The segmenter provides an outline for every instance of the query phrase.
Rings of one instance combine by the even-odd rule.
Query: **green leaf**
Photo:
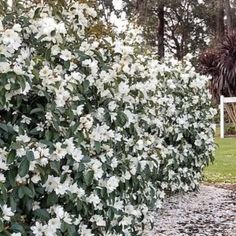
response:
[[[90,186],[93,180],[94,174],[94,172],[92,171],[88,171],[86,174],[85,172],[84,179],[87,186]]]
[[[118,111],[117,119],[119,127],[120,126],[124,126],[128,120],[128,118],[125,113],[120,111],[119,113]]]
[[[8,126],[6,124],[0,123],[0,129],[1,129],[6,132],[8,132]]]
[[[84,141],[84,136],[82,132],[78,132],[76,136],[77,139],[76,140],[78,143],[79,144]]]
[[[30,114],[32,114],[44,112],[44,109],[42,108],[37,107],[39,108],[35,108],[30,111]]]
[[[59,176],[61,172],[60,171],[60,162],[56,161],[54,161],[50,163],[50,165],[51,169],[53,169]]]
[[[47,197],[47,201],[46,199],[47,208],[48,207],[55,205],[58,201],[58,197],[56,193],[54,192],[50,193]]]
[[[16,177],[18,173],[17,168],[13,167],[15,168],[9,170],[7,173],[7,178],[11,186],[14,187],[16,186]]]
[[[17,78],[20,83],[20,85],[23,91],[24,89],[25,91],[26,85],[24,78],[20,77],[19,75],[18,78]]]
[[[85,80],[83,83],[83,93],[89,92],[88,91],[90,83],[88,80]]]
[[[51,50],[49,49],[48,48],[45,52],[45,58],[48,60],[50,60],[51,56]],[[56,30],[54,30],[51,32],[51,36],[55,36],[56,32]]]
[[[104,61],[102,55],[99,51],[95,50],[92,50],[96,56],[96,57],[102,65],[103,63],[104,65]]]
[[[67,229],[67,225],[64,221],[61,226],[61,229],[62,233],[65,233]]]
[[[78,199],[77,202],[76,206],[78,211],[81,211],[83,208],[83,202]]]
[[[76,233],[76,229],[74,225],[71,225],[67,224],[67,228],[68,236],[72,236],[77,235]]]
[[[22,187],[21,186],[18,190],[18,196],[21,200],[23,198],[25,194]]]
[[[108,217],[109,220],[112,221],[114,217],[114,209],[110,208],[109,208],[107,213]]]
[[[14,150],[21,148],[21,144],[18,142],[14,142],[16,143],[12,143],[10,147],[12,149],[16,149]]]
[[[17,204],[13,196],[11,194],[10,199],[10,205],[12,210],[15,211],[16,211],[17,205]]]
[[[70,62],[69,61],[65,61],[64,64],[65,69],[67,69],[67,71],[70,67]]]
[[[101,143],[96,141],[95,142],[95,149],[97,153],[100,153],[101,151]]]
[[[7,190],[5,186],[1,183],[0,184],[0,188],[1,192],[0,190],[0,195],[3,201],[6,202],[8,197]]]
[[[50,218],[50,214],[44,209],[39,209],[35,210],[33,214],[35,215],[35,217],[45,221],[48,221]]]
[[[40,13],[42,9],[40,8],[42,7],[38,7],[35,11],[34,14],[33,19],[39,18],[40,17]]]
[[[4,107],[4,106],[6,102],[6,98],[5,94],[4,92],[1,93],[4,93],[4,94],[0,94],[0,106],[3,107]]]
[[[3,232],[4,230],[4,225],[1,219],[0,222],[0,232]]]
[[[10,164],[14,162],[15,160],[16,155],[16,151],[15,150],[11,150],[8,155],[7,158],[7,164]]]
[[[28,174],[29,170],[30,162],[26,159],[24,159],[20,164],[19,169],[19,173],[20,177],[23,177]]]
[[[52,139],[53,134],[52,131],[48,130],[46,130],[45,135],[46,142],[47,141],[53,140]]]
[[[35,197],[34,196],[34,194],[31,189],[25,186],[21,187],[23,188],[24,195],[29,196],[31,198]]]
[[[23,199],[23,204],[25,207],[27,211],[26,210],[26,214],[28,214],[32,211],[33,205],[33,198],[27,198],[29,197]]]
[[[33,151],[28,151],[27,150],[26,155],[28,161],[33,161],[34,159],[34,155]]]
[[[22,235],[22,236],[26,235],[25,229],[24,228],[21,224],[15,223],[13,224],[12,224],[11,228],[13,232],[18,233],[16,232],[20,232]]]

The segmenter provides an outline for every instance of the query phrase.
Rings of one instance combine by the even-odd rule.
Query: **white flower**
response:
[[[8,208],[6,204],[2,206],[1,207],[3,218],[4,220],[9,221],[10,221],[11,217],[15,215],[14,214],[9,206]]]
[[[22,118],[21,123],[30,124],[31,122],[31,118],[28,117],[24,115],[22,115]]]
[[[60,47],[57,45],[53,45],[51,48],[51,55],[55,56],[59,54],[60,52]]]
[[[115,102],[116,101],[113,101],[108,104],[108,108],[110,111],[114,111],[116,109],[117,105]]]
[[[77,148],[73,150],[72,154],[72,158],[77,162],[79,162],[83,159],[84,155],[83,155],[81,150]]]
[[[91,222],[95,222],[97,226],[101,226],[105,227],[106,225],[106,223],[102,216],[98,215],[93,215],[95,216],[92,216],[90,220]]]
[[[124,216],[123,218],[119,223],[119,225],[125,226],[133,224],[132,223],[132,217],[128,216]]]
[[[83,66],[87,66],[90,67],[91,71],[91,74],[94,76],[96,76],[98,72],[98,62],[94,60],[88,59],[86,61],[85,59],[82,63]]]
[[[53,118],[53,114],[50,112],[46,112],[46,113],[45,117],[47,121],[51,122]]]
[[[10,64],[7,62],[0,62],[0,73],[3,73],[1,74],[6,73],[10,71]]]
[[[79,105],[81,106],[78,106],[76,110],[76,114],[79,116],[82,115],[84,107],[84,105]]]
[[[58,108],[59,107],[64,107],[66,103],[70,98],[71,96],[70,97],[70,92],[63,87],[61,86],[60,88],[55,90],[56,95],[56,99],[55,102]]]
[[[51,32],[55,30],[56,30],[57,26],[57,24],[55,20],[53,18],[49,17],[44,17],[40,19],[39,19],[36,25],[36,26],[38,29],[37,35],[36,38],[38,38],[42,36],[47,36],[50,37],[46,39],[52,38],[51,37]]]
[[[21,32],[22,28],[20,24],[15,24],[12,29],[16,32]]]
[[[13,71],[18,75],[23,75],[25,73],[23,69],[20,65],[15,64],[13,68]]]
[[[22,234],[18,232],[19,233],[12,233],[11,236],[21,236]]]
[[[94,178],[97,180],[101,179],[104,173],[104,172],[102,168],[102,163],[100,161],[95,159],[96,160],[92,160],[92,165],[91,167],[94,172]]]
[[[37,236],[43,236],[44,234],[45,228],[46,227],[41,224],[42,223],[37,222],[36,221],[35,226],[31,226],[31,229],[34,235]]]
[[[116,201],[114,205],[111,207],[113,207],[118,210],[123,210],[124,206],[124,202],[122,201]]]
[[[79,198],[83,197],[85,195],[85,191],[81,188],[78,188],[77,194]]]
[[[87,130],[91,129],[93,124],[93,118],[90,113],[89,115],[88,113],[88,115],[81,117],[80,120],[81,125],[80,126],[81,128],[85,128]]]
[[[38,183],[41,179],[40,175],[35,175],[31,177],[31,181],[36,184],[37,183]]]
[[[22,40],[18,33],[16,32],[12,29],[8,29],[2,34],[1,39],[4,45],[5,44],[7,46],[7,50],[11,53],[15,53],[13,52],[18,49],[21,46]]]
[[[63,222],[66,222],[68,224],[72,224],[72,219],[70,215],[66,212],[65,212],[63,220],[65,221]]]
[[[92,234],[91,228],[90,230],[86,225],[82,224],[80,224],[79,231],[79,235],[82,236],[94,236],[96,235]]]
[[[67,30],[66,30],[64,22],[61,22],[57,24],[56,28],[58,33],[62,34],[66,34],[67,32]]]
[[[0,182],[4,183],[6,180],[5,176],[3,175],[5,174],[0,173]]]
[[[3,31],[4,30],[2,22],[2,19],[0,19],[0,31]]]
[[[202,141],[199,139],[198,139],[193,143],[197,146],[200,147],[202,145]]]
[[[64,207],[57,205],[59,206],[53,206],[52,208],[55,213],[56,216],[60,219],[62,219],[64,216],[65,212],[63,208]]]
[[[61,226],[61,222],[60,218],[53,218],[49,220],[48,223],[48,228],[49,230],[50,228],[49,233],[51,229],[52,232],[54,232],[55,229],[55,233],[58,228],[59,230]]]
[[[130,89],[127,83],[123,82],[122,81],[119,85],[119,86],[118,90],[121,95],[125,94],[129,94],[128,93]]]
[[[62,148],[62,143],[58,142],[53,146],[55,147],[55,151],[53,152],[54,158],[55,160],[59,160],[63,159],[66,155],[67,153],[67,149],[63,147]]]
[[[99,197],[95,194],[94,193],[90,195],[87,199],[88,202],[94,204],[92,205],[97,206],[101,201]]]
[[[45,190],[50,193],[51,192],[52,192],[60,186],[60,178],[58,177],[56,177],[49,175],[47,180],[43,186],[44,188],[45,186]]]
[[[52,74],[53,73],[51,69],[50,70],[49,66],[44,66],[39,72],[40,77],[48,79]]]
[[[44,130],[44,125],[45,127],[44,123],[41,122],[37,124],[36,130],[39,131],[43,132]]]
[[[68,50],[66,49],[64,50],[62,50],[61,53],[60,58],[64,60],[65,61],[71,60],[73,57],[72,53]]]
[[[88,7],[86,9],[86,13],[94,18],[97,16],[97,13],[94,8]]]
[[[27,134],[23,135],[20,135],[16,137],[16,141],[26,143],[30,142],[31,139],[30,138]]]
[[[113,176],[109,178],[106,183],[106,187],[108,192],[109,193],[113,192],[119,185],[120,180],[119,179],[118,177],[114,176]]]
[[[90,138],[96,141],[103,142],[101,141],[105,141],[105,142],[112,138],[114,138],[115,135],[113,130],[111,130],[109,126],[105,125],[99,126],[98,124],[97,127],[94,129],[93,130],[91,134]]]

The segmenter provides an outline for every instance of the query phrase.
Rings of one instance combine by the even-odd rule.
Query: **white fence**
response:
[[[225,97],[222,95],[221,94],[220,101],[220,137],[223,138],[224,138],[224,104],[229,103],[236,103],[236,97]]]

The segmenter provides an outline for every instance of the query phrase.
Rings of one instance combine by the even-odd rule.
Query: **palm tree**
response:
[[[214,102],[219,103],[221,94],[227,97],[236,97],[236,32],[233,31],[229,33],[222,39],[219,42],[214,48],[205,52],[200,56],[201,70],[202,73],[211,76],[210,86],[210,90],[213,96]],[[226,104],[226,110],[229,116],[229,117],[236,127],[236,104]]]

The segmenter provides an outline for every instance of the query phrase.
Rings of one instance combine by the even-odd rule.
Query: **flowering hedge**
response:
[[[124,39],[107,37],[98,39],[93,30],[98,19],[96,11],[87,4],[73,3],[57,15],[48,6],[36,8],[14,18],[2,18],[0,22],[0,171],[0,235],[34,235],[38,236],[69,235],[139,235],[143,226],[152,220],[149,209],[160,206],[166,191],[191,190],[198,186],[203,168],[212,159],[213,143],[213,127],[211,123],[215,111],[211,109],[209,95],[206,89],[207,79],[195,73],[190,65],[171,61],[166,64],[161,64],[152,56],[142,56],[139,46],[143,39],[131,29]]]

